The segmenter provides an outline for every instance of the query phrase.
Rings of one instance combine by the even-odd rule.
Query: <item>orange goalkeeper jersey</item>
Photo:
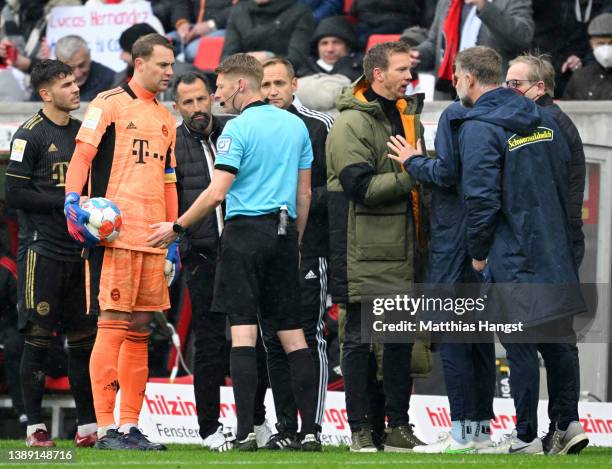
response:
[[[113,201],[121,211],[123,224],[118,238],[107,245],[112,247],[158,253],[166,251],[146,246],[145,240],[152,232],[148,225],[166,220],[164,184],[176,182],[174,149],[176,134],[176,122],[171,112],[150,93],[133,83],[98,94],[90,104],[76,139],[97,147],[98,151],[92,163],[89,179],[89,197],[105,197]]]

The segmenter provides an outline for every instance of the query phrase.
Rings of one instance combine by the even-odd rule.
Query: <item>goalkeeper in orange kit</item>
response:
[[[87,300],[90,313],[99,315],[98,331],[90,363],[90,371],[98,429],[97,449],[115,449],[166,450],[163,445],[150,442],[137,428],[148,376],[148,353],[149,325],[153,312],[168,309],[170,305],[164,270],[166,249],[148,247],[145,241],[151,232],[149,225],[163,221],[174,221],[177,217],[178,207],[174,168],[175,118],[155,97],[157,93],[167,89],[173,74],[174,52],[170,43],[159,34],[149,34],[139,39],[133,46],[134,75],[129,84],[101,93],[89,105],[77,137],[77,146],[67,173],[65,209],[68,224],[77,239],[81,236],[87,216],[79,206],[80,195],[87,181],[90,197],[107,197],[121,209],[123,224],[119,236],[111,243],[104,242],[87,250]],[[116,423],[113,414],[117,391],[121,388],[120,419]]]

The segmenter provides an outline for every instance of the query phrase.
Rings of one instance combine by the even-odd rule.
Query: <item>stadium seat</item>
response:
[[[70,392],[70,387],[69,378],[66,376],[55,378],[49,376],[45,376],[45,388],[47,391],[58,392]]]
[[[347,20],[352,24],[356,24],[357,22],[358,21],[356,17],[352,16],[351,15],[350,11],[354,0],[344,0],[343,11],[344,14]]]
[[[350,11],[354,0],[344,0],[343,9],[344,14],[346,15],[350,15]]]
[[[224,37],[207,37],[205,36],[201,38],[197,53],[193,65],[202,71],[213,71],[218,65],[220,61],[224,42]]]
[[[402,35],[399,34],[373,34],[369,36],[368,41],[366,47],[366,51],[375,45],[380,43],[387,42],[398,41]]]

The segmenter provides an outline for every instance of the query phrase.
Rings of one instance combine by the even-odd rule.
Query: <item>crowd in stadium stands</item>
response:
[[[292,63],[300,80],[299,96],[312,108],[330,111],[341,88],[361,75],[363,52],[375,43],[400,37],[413,48],[413,72],[433,73],[435,77],[435,100],[453,99],[450,68],[442,65],[452,63],[453,41],[459,44],[459,51],[471,45],[488,45],[501,53],[505,69],[509,60],[524,52],[535,51],[549,55],[556,72],[555,98],[578,100],[609,100],[611,89],[610,60],[605,57],[612,33],[612,25],[605,25],[595,32],[588,32],[588,25],[597,15],[612,11],[612,0],[439,0],[435,1],[365,0],[150,0],[155,17],[150,26],[138,25],[123,33],[119,39],[127,69],[111,79],[111,69],[93,60],[86,43],[74,36],[57,43],[53,52],[45,36],[47,16],[52,8],[58,6],[130,3],[135,0],[1,0],[0,57],[4,65],[0,72],[0,101],[39,100],[29,88],[28,75],[36,61],[55,56],[73,67],[81,89],[81,98],[88,102],[99,92],[123,82],[131,76],[130,47],[137,38],[147,32],[161,29],[173,42],[178,54],[176,75],[198,67],[210,73],[219,60],[237,52],[248,52],[261,61],[277,56],[285,57]],[[416,87],[419,73],[413,73]],[[594,53],[595,46],[600,46],[600,53]]]

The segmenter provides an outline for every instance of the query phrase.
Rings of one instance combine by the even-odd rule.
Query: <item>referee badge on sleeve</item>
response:
[[[217,154],[221,154],[228,153],[231,147],[232,140],[231,137],[227,136],[223,136],[218,139],[217,144]]]

